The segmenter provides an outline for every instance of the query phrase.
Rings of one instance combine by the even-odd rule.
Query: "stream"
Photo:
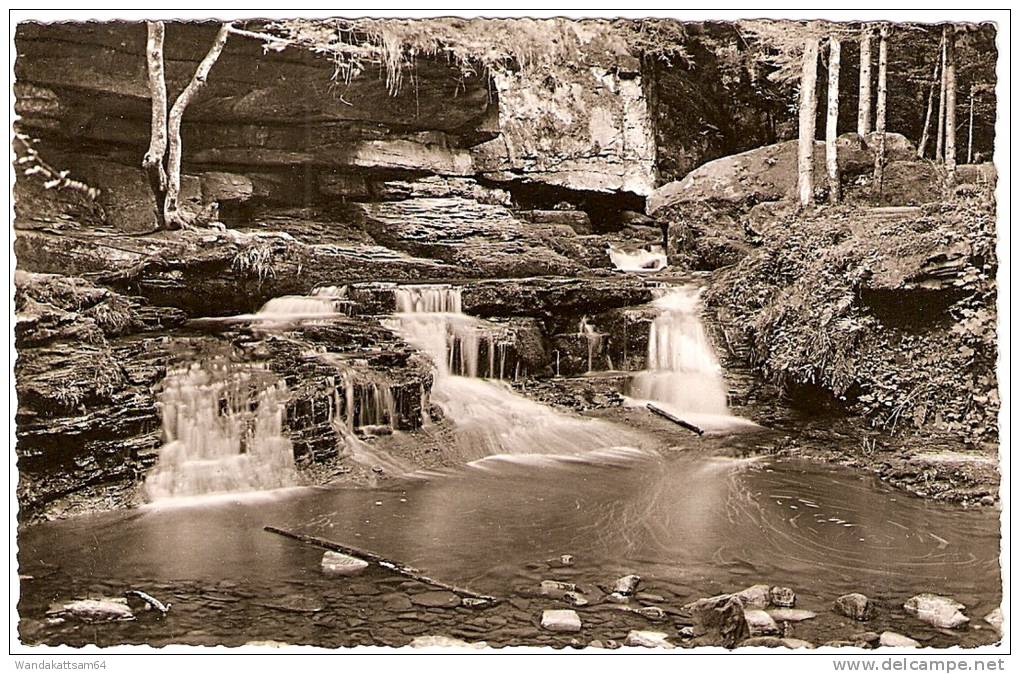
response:
[[[870,475],[844,468],[758,454],[754,438],[764,430],[728,413],[719,373],[689,294],[663,294],[648,370],[635,376],[630,405],[653,401],[679,414],[687,410],[711,431],[702,438],[669,444],[618,420],[581,418],[525,398],[499,381],[479,378],[478,343],[487,339],[487,326],[461,314],[455,289],[419,287],[399,291],[396,328],[438,364],[432,399],[452,425],[457,469],[407,474],[375,488],[301,487],[209,495],[209,484],[242,486],[250,472],[253,488],[281,484],[266,472],[290,470],[279,464],[277,412],[259,402],[266,458],[253,454],[233,480],[195,481],[196,465],[231,471],[236,463],[217,458],[240,441],[221,417],[217,442],[189,442],[185,433],[170,434],[168,461],[149,492],[168,496],[138,510],[96,514],[30,526],[20,532],[22,638],[43,643],[241,644],[264,641],[331,646],[366,644],[404,645],[419,635],[443,635],[495,645],[526,644],[563,646],[624,639],[630,629],[662,630],[675,640],[684,621],[670,614],[662,622],[602,601],[577,608],[584,626],[576,635],[545,631],[538,625],[543,609],[568,606],[537,591],[543,579],[574,583],[596,598],[620,576],[637,573],[643,580],[630,608],[651,605],[675,609],[690,601],[763,583],[793,588],[798,608],[815,611],[818,617],[789,625],[786,634],[820,644],[864,631],[894,630],[933,646],[985,644],[998,637],[980,618],[1000,605],[999,524],[986,512],[926,501],[894,490]],[[440,606],[424,585],[374,569],[354,578],[326,578],[319,572],[321,550],[265,532],[266,524],[341,542],[410,564],[431,577],[510,600],[490,607]],[[104,624],[46,621],[51,603],[84,596],[121,596],[126,589],[140,589],[174,605],[167,617]],[[948,595],[966,605],[971,624],[959,630],[938,630],[903,612],[902,602],[921,591]],[[858,624],[831,611],[834,598],[860,591],[879,603],[878,618]],[[204,399],[177,388],[175,397],[189,401],[174,418],[191,429],[204,418],[192,409]],[[573,566],[548,563],[563,555],[574,556]],[[187,481],[165,474],[177,465]]]

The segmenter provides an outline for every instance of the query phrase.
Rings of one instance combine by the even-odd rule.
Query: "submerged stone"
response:
[[[755,636],[742,641],[737,645],[740,647],[754,647],[777,648],[784,647],[783,639],[775,636]]]
[[[668,634],[661,632],[637,630],[631,630],[628,634],[625,641],[626,646],[636,647],[655,648],[674,649],[675,645],[668,640]]]
[[[124,599],[114,598],[116,599],[90,599],[78,600],[56,607],[49,612],[51,615],[64,616],[77,619],[86,622],[105,622],[135,620],[135,616]]]
[[[788,608],[769,609],[768,614],[775,620],[781,622],[798,622],[811,619],[818,617],[816,613],[808,610]]]
[[[613,590],[616,593],[626,596],[633,594],[636,590],[641,581],[641,576],[631,574],[620,578],[614,583]]]
[[[569,592],[577,592],[577,586],[573,583],[551,580],[543,580],[540,585],[540,591],[542,595],[559,597]]]
[[[430,591],[423,593],[412,595],[410,599],[411,603],[420,606],[431,608],[453,608],[461,605],[461,598],[453,592],[445,591]]]
[[[881,633],[879,642],[881,646],[885,647],[900,648],[918,648],[921,646],[919,642],[903,635],[889,631]]]
[[[967,608],[962,604],[948,597],[927,593],[923,593],[910,598],[903,606],[908,613],[927,623],[939,628],[953,629],[969,623],[969,618],[960,611]]]
[[[582,624],[580,618],[576,612],[572,610],[544,610],[541,620],[541,625],[543,629],[556,632],[577,632],[581,630]]]
[[[984,617],[984,621],[995,629],[1000,635],[1002,634],[1003,618],[1001,607],[995,609]]]
[[[834,604],[834,610],[838,613],[842,615],[858,621],[866,621],[875,617],[877,610],[875,606],[868,597],[860,593],[851,593],[838,597]]]
[[[857,633],[850,636],[850,641],[865,647],[874,648],[878,646],[880,641],[881,635],[875,632],[867,631],[865,632]]]
[[[328,577],[341,577],[359,575],[369,566],[368,562],[346,554],[332,551],[328,551],[323,554],[321,562],[321,567],[322,573]]]

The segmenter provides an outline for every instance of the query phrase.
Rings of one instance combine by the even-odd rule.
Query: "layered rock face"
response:
[[[392,176],[482,176],[493,181],[544,184],[577,191],[649,193],[655,184],[655,138],[639,65],[622,44],[606,44],[606,37],[584,45],[582,62],[557,65],[551,72],[494,74],[491,80],[482,66],[474,76],[440,56],[415,58],[411,80],[396,90],[387,86],[382,65],[372,65],[346,82],[329,58],[297,47],[266,51],[259,40],[233,34],[210,74],[207,86],[187,110],[182,131],[185,173],[197,176],[185,197],[221,206],[249,202],[304,204],[342,199],[373,200]],[[61,166],[102,191],[101,201],[112,224],[124,229],[149,229],[153,223],[153,203],[138,165],[149,139],[149,100],[144,52],[146,30],[143,23],[25,25],[17,28],[16,94],[21,128],[44,141],[42,147]],[[189,80],[216,32],[216,24],[169,24],[164,50],[170,102]]]

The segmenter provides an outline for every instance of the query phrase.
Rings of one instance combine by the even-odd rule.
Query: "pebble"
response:
[[[769,585],[759,584],[747,588],[735,594],[741,601],[745,609],[764,609],[769,606],[771,599],[771,589]]]
[[[328,551],[323,554],[321,561],[321,569],[323,574],[328,577],[342,577],[358,575],[364,571],[369,566],[368,562],[349,555],[332,551]]]
[[[577,586],[573,583],[551,580],[542,580],[540,586],[540,591],[542,595],[559,597],[568,592],[577,592]]]
[[[661,595],[643,592],[635,594],[636,599],[641,602],[651,602],[660,603],[665,601],[665,597],[661,596]]]
[[[393,594],[382,597],[382,605],[385,610],[395,612],[400,612],[409,611],[413,608],[411,600],[404,595]]]
[[[885,647],[904,648],[920,648],[920,643],[906,636],[890,631],[881,633],[879,642],[881,646]]]
[[[665,611],[659,607],[651,606],[637,608],[632,611],[652,620],[664,620],[666,617]]]
[[[866,621],[875,617],[877,611],[873,602],[866,596],[860,593],[851,593],[838,597],[834,604],[834,610],[838,613],[846,617],[859,621]]]
[[[788,608],[769,609],[768,613],[775,621],[782,622],[798,622],[811,619],[816,618],[817,614],[808,610]]]
[[[984,617],[984,621],[995,629],[1000,635],[1002,634],[1003,618],[1001,607],[995,609]]]
[[[792,608],[796,602],[796,595],[792,589],[787,587],[777,587],[771,587],[770,596],[772,605],[779,607]]]
[[[70,617],[87,622],[105,622],[134,620],[135,616],[129,607],[125,599],[116,598],[112,599],[88,599],[72,601],[66,604],[53,607],[48,613],[57,617]]]
[[[474,597],[464,597],[461,601],[462,605],[469,608],[479,608],[489,606],[493,603],[489,599]]]
[[[675,645],[668,640],[668,634],[661,632],[637,630],[632,630],[628,634],[624,642],[626,646],[636,647],[674,649]]]
[[[967,608],[962,604],[948,597],[927,593],[923,593],[910,598],[903,606],[908,613],[927,623],[939,628],[954,629],[966,624],[970,621],[961,611]]]
[[[572,610],[545,610],[542,615],[541,622],[541,627],[549,631],[562,632],[577,632],[581,630],[581,622],[580,618],[576,612]]]
[[[744,616],[752,637],[759,636],[775,635],[780,633],[781,631],[774,619],[766,611],[759,609],[744,609]]]
[[[451,592],[445,591],[432,591],[410,596],[410,602],[416,605],[432,608],[453,608],[461,605],[461,598],[457,595]]]
[[[641,581],[641,577],[637,575],[631,574],[622,577],[616,580],[613,587],[613,592],[628,596],[634,593]]]

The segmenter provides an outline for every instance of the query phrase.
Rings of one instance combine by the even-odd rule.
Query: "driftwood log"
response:
[[[695,433],[700,436],[704,434],[703,429],[691,423],[677,417],[671,413],[657,406],[652,403],[648,403],[646,406],[651,412]]]
[[[411,567],[368,551],[312,536],[288,531],[272,526],[266,526],[263,530],[272,533],[328,550],[354,556],[363,559],[395,573],[419,582],[449,591],[460,596],[494,603],[499,602],[499,598],[479,593],[469,589],[453,585],[428,577]]]

